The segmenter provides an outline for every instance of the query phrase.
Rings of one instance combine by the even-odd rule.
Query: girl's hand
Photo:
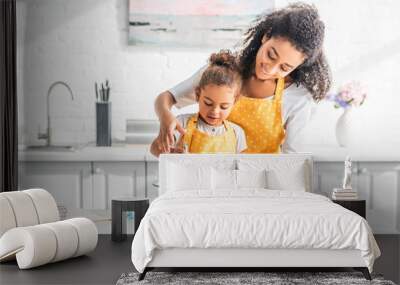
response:
[[[160,133],[157,142],[159,150],[163,153],[167,153],[171,152],[171,147],[173,147],[175,143],[174,138],[174,133],[175,129],[179,131],[182,137],[185,133],[184,129],[177,120],[175,116],[170,112],[168,112],[160,121]]]
[[[171,153],[184,153],[184,149],[176,147],[175,148],[171,148]]]

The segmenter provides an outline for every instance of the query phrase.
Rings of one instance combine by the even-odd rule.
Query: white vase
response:
[[[336,137],[337,141],[340,146],[345,147],[349,146],[351,143],[351,141],[355,134],[354,125],[354,119],[352,107],[344,109],[344,110],[342,114],[339,118],[336,124]]]

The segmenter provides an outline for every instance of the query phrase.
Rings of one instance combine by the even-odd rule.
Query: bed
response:
[[[147,271],[155,268],[190,267],[232,267],[242,271],[246,268],[295,267],[351,267],[363,272],[365,278],[370,280],[374,261],[379,256],[380,252],[367,221],[358,215],[334,203],[324,196],[314,193],[312,187],[313,163],[311,154],[283,154],[279,155],[257,154],[222,155],[169,154],[160,156],[159,171],[159,197],[151,204],[136,233],[132,245],[132,261],[136,269],[141,273],[138,279],[143,279]]]

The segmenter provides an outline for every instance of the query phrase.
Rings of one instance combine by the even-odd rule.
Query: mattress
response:
[[[155,250],[176,248],[183,249],[220,249],[224,248],[239,249],[321,249],[344,250],[359,250],[366,266],[372,272],[374,260],[379,256],[380,252],[367,221],[358,215],[334,203],[324,196],[306,192],[282,190],[271,190],[254,188],[237,191],[224,191],[210,193],[197,189],[175,192],[167,192],[154,200],[142,221],[137,231],[132,244],[132,262],[138,271],[142,272],[153,258]]]

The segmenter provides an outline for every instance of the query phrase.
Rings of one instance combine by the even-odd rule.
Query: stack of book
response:
[[[337,200],[357,200],[358,198],[358,196],[357,191],[356,191],[352,189],[334,188],[332,194],[332,199]]]

